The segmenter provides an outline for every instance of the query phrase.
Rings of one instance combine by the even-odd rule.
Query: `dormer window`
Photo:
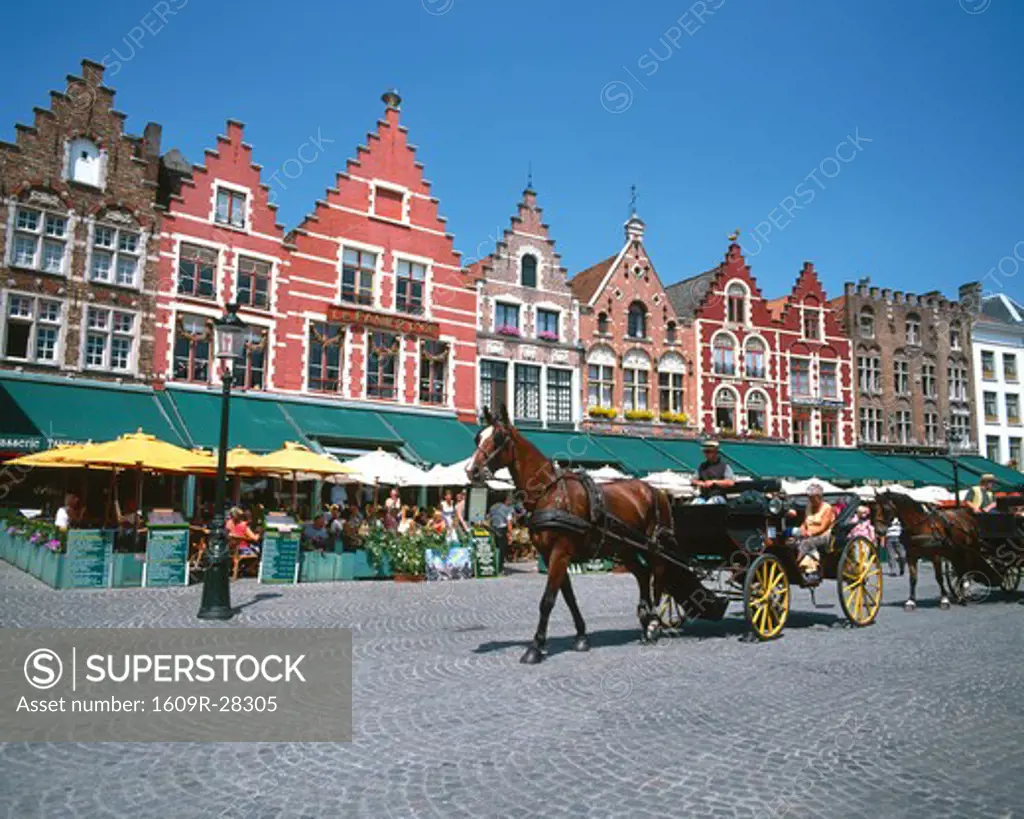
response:
[[[95,187],[102,187],[102,156],[98,145],[89,139],[79,138],[70,142],[68,152],[67,179],[78,183]]]
[[[921,342],[921,321],[919,316],[914,313],[909,313],[906,319],[906,343],[912,345],[919,345]]]
[[[639,302],[634,302],[630,307],[628,313],[628,324],[627,333],[629,337],[637,339],[643,339],[647,337],[647,328],[646,324],[647,316],[647,311],[644,305]]]
[[[821,336],[821,327],[820,311],[816,308],[805,308],[803,315],[803,334],[806,339],[813,340],[819,340]]]
[[[875,319],[873,310],[869,307],[865,305],[860,311],[858,323],[860,337],[866,339],[873,339],[875,336]]]
[[[523,287],[532,288],[537,288],[537,258],[531,254],[525,254],[521,260],[521,283]]]
[[[726,297],[727,305],[727,318],[728,322],[738,324],[744,324],[746,321],[746,299],[747,293],[745,288],[741,284],[733,283],[727,289]]]
[[[222,188],[217,188],[216,201],[215,221],[220,224],[228,225],[237,228],[244,228],[246,217],[246,193]]]

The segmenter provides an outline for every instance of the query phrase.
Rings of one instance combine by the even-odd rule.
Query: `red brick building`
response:
[[[248,326],[244,357],[236,363],[236,388],[248,390],[267,390],[286,386],[286,380],[277,376],[280,361],[287,366],[286,339],[276,317],[287,304],[289,257],[282,227],[276,223],[275,206],[269,202],[269,188],[261,182],[260,167],[253,163],[252,148],[244,142],[244,125],[228,120],[226,135],[217,137],[217,148],[206,151],[203,165],[179,167],[173,154],[164,158],[161,197],[165,204],[160,241],[158,308],[155,332],[155,372],[160,379],[177,384],[207,385],[220,382],[213,360],[213,320],[223,314],[226,303],[239,303],[239,315]]]
[[[527,188],[495,252],[469,267],[478,287],[477,345],[479,380],[478,406],[495,410],[504,403],[519,426],[574,427],[580,417],[581,351],[579,344],[579,305],[567,281],[566,274],[531,186]]]
[[[649,435],[683,430],[686,421],[687,385],[690,366],[677,316],[643,244],[644,222],[634,214],[625,224],[626,240],[619,252],[578,274],[569,282],[580,304],[580,341],[586,350],[583,383],[586,427],[592,431]]]
[[[452,414],[471,421],[476,415],[476,294],[470,274],[463,268],[422,168],[399,120],[400,97],[394,92],[385,93],[386,114],[331,189],[290,237],[294,245],[289,287],[278,305],[278,329],[285,340],[284,357],[277,367],[275,388],[385,407],[401,404],[424,412]]]
[[[157,220],[156,200],[161,128],[155,123],[148,124],[142,137],[125,134],[125,115],[114,108],[114,92],[103,85],[103,66],[85,59],[81,76],[68,75],[65,92],[50,91],[50,107],[35,109],[34,125],[16,124],[16,143],[0,142],[0,367],[32,373],[77,376],[108,381],[141,382],[152,376],[152,340],[148,328],[153,316],[152,293],[158,276],[152,258]]]
[[[789,296],[771,301],[765,299],[743,258],[740,246],[734,239],[721,266],[666,288],[679,318],[686,324],[687,348],[698,349],[694,389],[687,394],[687,410],[702,433],[783,440],[810,446],[853,446],[855,441],[850,344],[837,314],[831,307],[811,263],[805,263]]]

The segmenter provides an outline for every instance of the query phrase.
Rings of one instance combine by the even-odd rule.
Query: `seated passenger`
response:
[[[809,584],[821,581],[818,572],[820,562],[819,548],[828,544],[832,527],[835,521],[835,512],[832,506],[824,502],[822,486],[814,482],[807,488],[808,502],[805,519],[792,539],[798,548],[798,565],[804,573],[804,578]]]
[[[871,516],[871,512],[870,508],[864,505],[859,505],[856,511],[856,521],[849,534],[849,541],[859,537],[865,538],[874,543],[876,539],[876,531]]]
[[[726,502],[726,492],[735,485],[735,477],[730,466],[721,459],[718,442],[713,440],[704,441],[702,448],[705,459],[700,465],[697,472],[697,478],[692,485],[700,491],[700,497],[693,500],[693,504],[720,504]]]

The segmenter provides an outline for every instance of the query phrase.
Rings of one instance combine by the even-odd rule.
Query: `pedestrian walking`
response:
[[[887,563],[890,576],[896,576],[896,565],[898,565],[900,577],[905,574],[906,562],[906,555],[902,540],[902,525],[898,518],[894,518],[890,523],[885,534],[885,546],[887,554]]]

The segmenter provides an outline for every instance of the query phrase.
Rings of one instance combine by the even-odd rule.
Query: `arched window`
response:
[[[736,429],[736,419],[737,397],[733,390],[727,388],[719,390],[715,397],[715,424],[722,433],[734,433]]]
[[[609,326],[608,315],[604,312],[599,312],[597,319],[597,333],[604,335],[609,333]]]
[[[868,306],[863,306],[860,311],[858,324],[860,337],[867,339],[873,339],[875,336],[875,318],[873,309]]]
[[[645,306],[639,302],[634,302],[629,306],[628,317],[628,326],[627,333],[630,338],[647,338],[647,311]]]
[[[735,343],[732,337],[721,332],[713,341],[713,372],[717,375],[735,375]]]
[[[745,356],[744,367],[745,375],[749,378],[755,378],[762,379],[766,377],[766,345],[761,339],[755,338],[751,338],[746,341],[745,348]]]
[[[641,350],[634,349],[626,353],[623,359],[623,408],[625,412],[638,411],[647,411],[649,407],[649,374],[651,366],[651,361],[647,354]]]
[[[819,340],[822,334],[821,329],[821,312],[816,299],[810,298],[804,302],[802,327],[804,338],[812,340]]]
[[[521,283],[523,287],[537,288],[537,260],[535,256],[531,254],[525,254],[521,260]]]
[[[68,179],[79,183],[97,187],[102,187],[101,156],[99,147],[89,139],[79,138],[72,141],[69,146],[68,167]]]
[[[747,428],[749,432],[766,435],[768,431],[767,400],[764,394],[758,390],[753,390],[746,396],[746,412]]]
[[[668,321],[666,328],[666,339],[667,343],[675,343],[677,340],[677,324],[673,321]]]
[[[921,320],[919,315],[915,313],[909,313],[906,318],[906,344],[919,345],[921,342]]]
[[[962,338],[961,329],[959,323],[954,323],[950,325],[949,338],[949,345],[952,350],[958,351],[962,349]]]
[[[612,408],[615,377],[616,356],[612,349],[603,345],[598,345],[590,350],[587,356],[587,401],[588,407]]]
[[[662,414],[670,413],[678,414],[683,412],[683,384],[685,369],[685,363],[681,355],[673,352],[669,352],[662,356],[658,364],[659,396],[659,409]]]
[[[732,323],[742,324],[746,323],[746,309],[747,291],[745,287],[738,283],[734,283],[728,286],[726,294],[727,306],[727,320]]]

